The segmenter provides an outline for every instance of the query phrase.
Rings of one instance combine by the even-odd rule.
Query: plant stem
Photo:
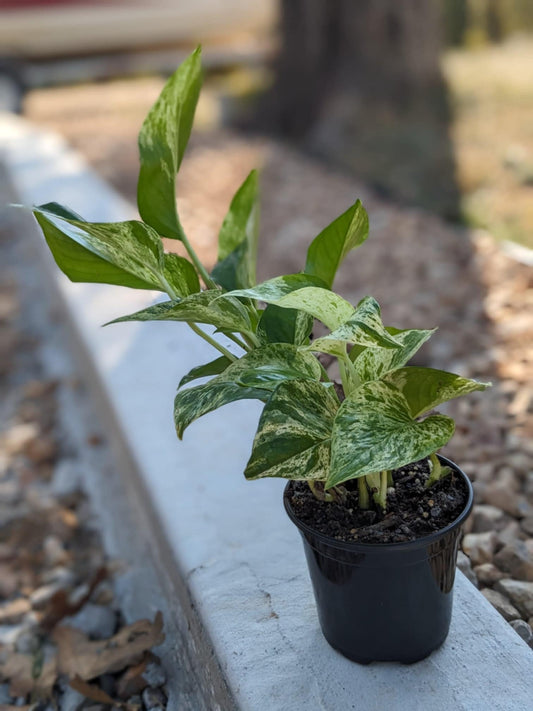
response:
[[[429,456],[430,464],[430,474],[425,484],[425,488],[428,488],[437,482],[442,478],[446,476],[451,473],[450,467],[444,466],[444,468],[441,464],[435,452]]]
[[[207,288],[214,289],[218,288],[218,285],[213,281],[205,268],[200,261],[188,239],[179,221],[178,223],[179,238],[183,243],[191,260],[202,278]]]
[[[390,471],[389,469],[387,472],[387,487],[392,487],[394,486],[394,482],[391,469]]]
[[[379,496],[379,503],[384,513],[386,509],[387,493],[388,473],[386,469],[381,472],[381,480]]]
[[[198,335],[224,355],[231,361],[236,361],[237,357],[228,350],[214,339],[206,333],[193,322],[187,322],[188,326]]]
[[[227,337],[235,343],[246,352],[250,352],[251,348],[249,345],[248,345],[237,336],[234,334],[227,332],[229,333],[225,333],[226,337]]]
[[[336,499],[332,494],[324,490],[323,485],[319,487],[319,482],[312,480],[307,480],[308,485],[316,499],[320,501],[332,502]]]
[[[370,504],[369,499],[369,494],[365,476],[362,477],[359,477],[357,481],[358,485],[359,499],[359,507],[362,509],[368,509]]]
[[[318,358],[317,359],[319,364],[322,372],[322,376],[323,376],[325,382],[331,382],[331,380],[324,366]]]

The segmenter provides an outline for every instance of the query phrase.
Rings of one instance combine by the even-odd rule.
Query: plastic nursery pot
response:
[[[468,499],[462,514],[448,526],[425,537],[404,543],[388,544],[365,544],[342,542],[317,532],[297,519],[290,505],[288,484],[283,495],[286,512],[301,533],[315,596],[322,631],[329,644],[354,662],[390,661],[413,663],[426,657],[443,643],[448,633],[451,619],[454,579],[461,526],[471,512],[473,501],[472,485],[464,473],[450,460],[439,456],[440,460],[463,478],[468,489]]]

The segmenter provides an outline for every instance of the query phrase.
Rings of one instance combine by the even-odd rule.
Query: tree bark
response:
[[[418,203],[450,215],[457,215],[457,192],[454,179],[454,164],[448,136],[449,114],[446,91],[439,64],[441,42],[439,6],[435,0],[288,0],[282,0],[281,47],[275,67],[275,81],[259,112],[263,128],[283,135],[315,153],[357,173],[383,191],[403,200]]]

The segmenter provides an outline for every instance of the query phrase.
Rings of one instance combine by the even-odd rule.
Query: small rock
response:
[[[33,655],[40,648],[40,640],[37,634],[31,629],[23,629],[22,631],[16,639],[15,646],[16,651],[22,654],[26,654]]]
[[[513,542],[505,546],[494,556],[494,563],[502,570],[506,572],[511,576],[520,580],[533,581],[533,555],[523,540],[514,540]]]
[[[533,516],[527,516],[520,521],[520,526],[524,533],[529,536],[533,536]]]
[[[462,551],[458,551],[457,566],[470,582],[477,587],[478,583],[476,575],[472,567],[470,559]]]
[[[85,700],[85,697],[77,691],[68,685],[61,697],[59,705],[60,711],[77,711],[77,710]]]
[[[9,693],[9,684],[0,684],[0,705],[11,705],[11,697]]]
[[[22,497],[21,487],[16,480],[7,480],[5,481],[0,481],[0,501],[5,504],[13,505],[19,502]]]
[[[462,547],[464,551],[468,556],[474,566],[493,561],[492,560],[497,540],[496,535],[493,531],[481,533],[471,533],[465,536],[463,540]]]
[[[51,487],[52,491],[56,496],[61,497],[68,496],[75,493],[81,489],[81,475],[80,470],[81,464],[75,460],[71,459],[60,459],[55,467]]]
[[[474,572],[480,584],[482,585],[491,587],[498,581],[505,577],[505,574],[500,571],[493,563],[484,563],[474,568]]]
[[[155,688],[163,686],[167,680],[166,673],[163,667],[158,664],[154,662],[150,662],[143,673],[143,677],[147,682],[148,686]]]
[[[141,696],[136,694],[129,698],[127,702],[130,707],[142,709],[142,701]]]
[[[57,536],[50,535],[45,538],[43,545],[43,549],[47,565],[51,567],[60,565],[66,562],[68,558],[68,554],[65,550],[61,541]]]
[[[64,588],[69,588],[75,583],[75,573],[64,566],[57,566],[45,572],[42,579],[45,584],[56,584]]]
[[[39,433],[38,426],[34,423],[24,423],[15,425],[8,430],[3,439],[3,447],[9,455],[14,455],[22,453],[29,443],[37,438]]]
[[[31,609],[30,602],[24,598],[18,598],[0,606],[0,625],[11,625],[19,623]]]
[[[84,606],[77,614],[71,617],[65,618],[65,624],[80,630],[93,639],[97,640],[108,639],[114,634],[116,628],[117,620],[116,614],[111,608],[87,602]]]
[[[497,533],[497,544],[496,548],[499,549],[505,546],[513,543],[516,539],[520,538],[520,527],[517,521],[512,520],[502,531]]]
[[[510,623],[511,625],[523,640],[531,646],[533,642],[533,631],[529,624],[523,620],[512,620]]]
[[[159,709],[166,709],[167,697],[161,688],[155,688],[147,687],[142,694],[142,699],[146,707],[147,711],[159,711]]]
[[[504,528],[508,520],[506,516],[502,510],[492,505],[485,504],[475,506],[473,512],[473,531],[477,532],[498,531]]]
[[[484,494],[484,502],[498,508],[512,516],[517,516],[522,515],[517,504],[517,495],[506,481],[497,480],[487,485]]]
[[[529,617],[533,616],[533,583],[509,579],[502,579],[495,584],[495,589],[509,597],[512,602],[525,617]]]
[[[520,614],[518,611],[504,595],[496,591],[489,588],[486,588],[481,591],[484,596],[507,621],[515,620],[520,618]]]

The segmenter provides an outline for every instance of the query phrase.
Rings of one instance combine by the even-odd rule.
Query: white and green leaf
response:
[[[326,484],[327,488],[338,485],[348,480],[379,471],[398,468],[428,456],[447,443],[453,434],[455,425],[452,419],[443,415],[432,415],[419,422],[412,415],[408,401],[401,391],[389,382],[373,381],[360,386],[343,401],[334,422],[331,446],[331,468]]]
[[[484,383],[471,379],[466,378],[444,371],[429,368],[413,366],[407,366],[386,374],[383,380],[393,385],[402,393],[408,403],[412,417],[415,418],[435,408],[439,405],[454,398],[476,391],[482,391],[490,387],[491,383]]]
[[[198,47],[179,67],[166,83],[159,97],[149,112],[143,124],[139,136],[140,166],[137,194],[139,212],[143,220],[163,236],[181,239],[182,232],[176,206],[176,191],[175,178],[181,164],[191,131],[202,81],[201,70],[201,51]]]
[[[313,381],[292,380],[280,384],[272,394],[263,411],[254,440],[251,456],[245,471],[246,478],[279,477],[290,479],[325,479],[329,470],[330,450],[330,441],[333,423],[338,407],[338,401],[330,389],[324,384]]]
[[[50,211],[43,206],[33,210],[54,258],[59,267],[72,281],[106,283],[145,289],[153,289],[165,291],[161,281],[165,266],[165,258],[161,241],[156,232],[148,226],[138,221],[131,221],[116,223],[93,223],[62,217],[58,209]],[[73,214],[68,211],[63,214]]]
[[[178,388],[180,388],[194,380],[221,374],[232,362],[227,356],[221,356],[220,357],[206,364],[192,368],[180,381]]]
[[[185,258],[173,253],[166,253],[164,256],[164,276],[168,284],[172,289],[173,293],[179,297],[184,298],[192,294],[200,291],[200,282],[196,271],[193,265]]]
[[[263,343],[277,343],[281,342],[290,343],[296,345],[308,345],[313,325],[313,317],[305,312],[294,309],[282,308],[273,304],[269,304],[262,313],[257,328],[257,335]]]
[[[338,268],[348,253],[353,249],[358,247],[367,239],[369,231],[368,215],[358,199],[349,209],[337,218],[315,238],[308,249],[305,269],[305,273],[320,277],[331,289]]]
[[[207,383],[179,391],[175,400],[174,416],[178,435],[181,439],[184,431],[193,421],[205,414],[230,402],[243,399],[252,399],[267,400],[273,390],[285,380],[298,379],[308,382],[317,381],[320,377],[321,372],[319,364],[311,354],[299,352],[297,348],[288,344],[273,344],[255,349],[230,365],[220,374]]]
[[[193,322],[213,325],[220,331],[248,333],[253,333],[253,327],[248,310],[239,300],[225,294],[221,296],[221,292],[217,289],[195,293],[179,301],[169,301],[156,304],[135,313],[115,319],[109,323],[115,323],[131,321],[168,321]]]
[[[389,348],[354,349],[350,350],[350,358],[353,362],[357,374],[362,382],[379,379],[388,372],[403,367],[420,348],[431,336],[435,330],[403,330],[387,327],[386,331],[401,346],[393,349]]]
[[[253,169],[238,190],[231,203],[229,210],[224,219],[218,238],[218,260],[212,273],[212,277],[227,290],[252,287],[255,283],[259,221],[259,192],[257,172]]]
[[[328,353],[343,358],[346,354],[346,344],[357,345],[365,348],[380,349],[399,349],[400,345],[393,336],[388,333],[381,320],[379,303],[372,297],[367,296],[361,300],[347,321],[327,335],[314,340],[308,347],[312,351]]]

